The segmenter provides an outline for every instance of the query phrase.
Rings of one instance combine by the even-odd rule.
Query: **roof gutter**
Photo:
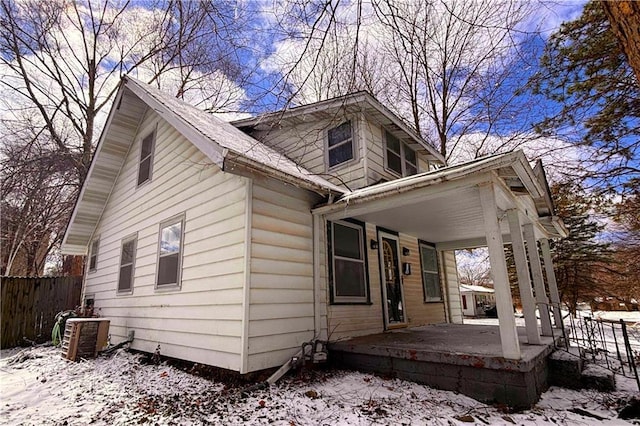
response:
[[[452,166],[460,168],[455,170],[440,169],[434,172],[430,172],[376,185],[345,195],[335,203],[331,205],[325,205],[312,210],[312,214],[329,214],[345,208],[345,205],[355,205],[378,199],[383,198],[392,194],[401,194],[418,189],[438,184],[463,178],[474,173],[480,173],[489,171],[493,169],[511,165],[517,160],[516,153],[512,153],[495,158],[490,158],[479,164],[470,164],[462,167],[458,166]]]
[[[336,194],[342,195],[346,193],[337,187],[333,188],[317,184],[311,181],[302,179],[276,169],[265,165],[235,153],[231,155],[231,151],[227,151],[223,166],[223,171],[232,172],[233,165],[238,165],[243,167],[275,178],[290,185],[311,191],[323,196],[327,196],[331,198]]]

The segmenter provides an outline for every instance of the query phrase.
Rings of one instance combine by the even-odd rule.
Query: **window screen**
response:
[[[179,281],[182,245],[183,225],[183,219],[161,225],[158,267],[157,282],[157,286],[179,285]]]
[[[354,150],[351,121],[348,121],[336,127],[329,130],[327,134],[329,168],[341,164],[354,158]]]
[[[330,236],[331,240],[333,302],[349,302],[356,303],[367,302],[367,281],[364,240],[364,226],[347,222],[336,222],[332,223]]]
[[[152,163],[154,146],[155,132],[152,132],[143,139],[141,145],[141,151],[139,168],[138,179],[138,186],[145,182],[151,179]]]
[[[131,238],[126,240],[122,244],[121,251],[120,268],[118,286],[118,292],[127,292],[131,291],[133,287],[134,269],[134,265],[136,249],[136,238]]]
[[[422,275],[424,294],[424,301],[441,301],[442,298],[439,273],[438,269],[437,252],[435,248],[424,244],[420,244]]]
[[[97,268],[97,262],[99,243],[99,239],[97,239],[92,241],[89,260],[89,271],[95,271]]]

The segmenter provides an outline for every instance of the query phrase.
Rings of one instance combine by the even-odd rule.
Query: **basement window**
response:
[[[153,154],[155,142],[155,129],[143,139],[141,143],[141,149],[139,167],[138,178],[137,185],[139,186],[147,181],[151,180],[152,169],[153,163]]]
[[[368,303],[368,283],[364,231],[364,224],[344,221],[328,222],[328,238],[329,242],[331,298],[333,303]]]

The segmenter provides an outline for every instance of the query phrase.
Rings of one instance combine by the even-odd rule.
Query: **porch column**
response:
[[[540,338],[535,311],[535,302],[533,294],[522,232],[518,211],[517,209],[510,209],[507,213],[511,237],[511,241],[516,268],[520,296],[522,304],[528,341],[528,343],[536,345],[541,343]]]
[[[535,289],[535,297],[540,315],[542,331],[542,335],[547,336],[552,336],[552,329],[549,311],[549,300],[545,289],[540,258],[533,228],[533,224],[530,223],[523,226],[524,236],[526,241],[531,270]]]
[[[543,257],[548,286],[549,286],[550,295],[553,306],[554,324],[556,328],[562,328],[562,320],[561,305],[557,283],[553,266],[553,262],[551,256],[549,242],[548,238],[542,238],[540,241],[540,245]]]
[[[521,355],[516,327],[506,262],[504,254],[504,245],[500,228],[493,184],[479,185],[479,192],[483,215],[486,238],[490,261],[490,270],[494,285],[503,357],[509,359],[520,359]]]
[[[322,218],[318,215],[312,215],[313,235],[313,289],[314,311],[314,339],[327,340],[326,332],[328,325],[322,322],[323,312],[326,319],[326,294],[323,288],[321,278],[321,264],[322,260],[321,253],[321,244],[324,226]]]

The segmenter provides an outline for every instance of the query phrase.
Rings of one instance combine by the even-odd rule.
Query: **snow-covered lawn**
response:
[[[143,362],[142,357],[122,350],[111,356],[75,363],[64,360],[60,355],[60,350],[52,347],[37,347],[20,352],[4,350],[0,362],[0,388],[1,394],[0,423],[10,425],[122,425],[137,424],[182,425],[195,424],[360,425],[382,424],[399,425],[545,425],[585,425],[594,424],[617,425],[630,423],[617,417],[617,410],[638,393],[632,380],[622,378],[618,380],[619,390],[610,394],[593,391],[574,391],[551,387],[533,409],[518,413],[508,413],[498,407],[489,406],[453,392],[440,391],[410,382],[347,371],[328,371],[286,376],[276,385],[269,388],[245,393],[167,365],[154,365]]]

